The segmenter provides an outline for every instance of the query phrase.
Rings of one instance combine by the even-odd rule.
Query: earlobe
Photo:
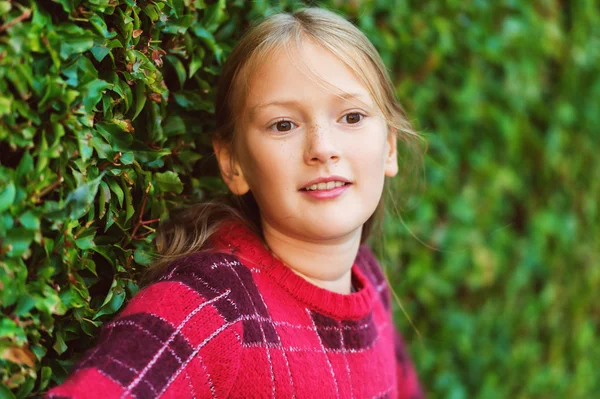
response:
[[[398,172],[397,147],[397,133],[390,129],[387,136],[387,151],[385,165],[385,176],[391,177],[395,176]]]
[[[245,179],[239,163],[232,157],[232,153],[230,148],[222,142],[218,140],[213,140],[212,144],[219,166],[222,178],[229,189],[233,194],[240,196],[246,194],[249,190],[249,186]]]

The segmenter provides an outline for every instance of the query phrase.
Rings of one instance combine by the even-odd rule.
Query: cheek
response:
[[[358,167],[354,172],[359,174],[357,176],[365,189],[365,195],[370,197],[373,196],[379,198],[383,189],[385,178],[385,171],[386,159],[388,147],[387,140],[377,137],[370,140],[364,140],[362,145],[358,146],[353,152],[353,156],[355,160],[354,164]]]
[[[246,146],[242,165],[246,179],[252,191],[260,196],[260,192],[271,191],[279,187],[285,187],[285,182],[290,183],[290,177],[286,174],[290,169],[289,165],[291,158],[288,150],[283,142],[272,142],[265,140],[257,140],[253,142],[249,142]]]

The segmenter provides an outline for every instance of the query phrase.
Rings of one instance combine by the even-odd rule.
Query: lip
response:
[[[340,181],[346,183],[350,183],[350,181],[340,176],[330,176],[326,177],[320,177],[311,181],[308,182],[299,189],[302,190],[314,184],[325,183],[329,182],[330,181]],[[331,191],[335,191],[335,189],[331,189],[333,190],[328,190]],[[345,188],[348,184],[345,186],[341,186]]]
[[[309,196],[315,199],[323,200],[336,198],[344,193],[352,184],[346,184],[346,185],[334,188],[330,190],[300,190],[301,193]]]

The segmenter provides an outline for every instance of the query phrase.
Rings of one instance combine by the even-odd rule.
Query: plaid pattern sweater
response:
[[[48,392],[47,398],[388,398],[418,399],[423,396],[412,363],[392,320],[390,306],[391,295],[379,265],[368,247],[361,246],[352,269],[352,281],[358,291],[345,296],[318,287],[294,273],[267,250],[256,236],[240,224],[231,223],[221,228],[213,240],[216,250],[196,253],[172,262],[161,279],[140,291],[114,320],[103,325],[97,345],[88,351],[64,383]]]

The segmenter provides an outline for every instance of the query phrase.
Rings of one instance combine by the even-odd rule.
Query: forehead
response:
[[[288,51],[282,47],[275,50],[267,57],[259,62],[255,69],[248,74],[245,109],[248,113],[252,114],[261,110],[270,103],[277,103],[286,101],[305,102],[315,104],[323,100],[345,100],[362,103],[369,106],[373,106],[373,100],[368,89],[349,66],[324,47],[309,39],[305,39],[297,46],[290,46]]]

